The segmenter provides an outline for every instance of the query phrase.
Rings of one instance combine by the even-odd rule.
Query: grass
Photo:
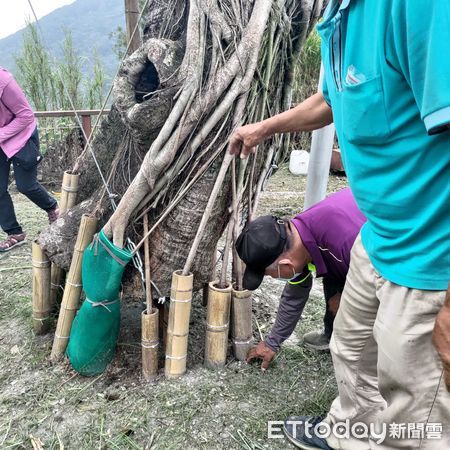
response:
[[[167,381],[162,376],[153,384],[144,383],[140,378],[139,331],[136,327],[139,322],[139,304],[127,299],[122,306],[129,314],[124,314],[123,329],[116,358],[105,373],[95,378],[83,378],[74,373],[66,362],[52,366],[48,360],[53,336],[34,337],[31,327],[31,269],[10,269],[31,265],[30,244],[0,257],[0,448],[30,449],[40,440],[44,449],[226,449],[284,449],[290,446],[284,439],[267,440],[267,424],[268,420],[282,420],[289,415],[303,413],[316,415],[325,413],[336,393],[330,354],[310,351],[297,344],[305,332],[321,326],[324,307],[320,281],[316,283],[302,320],[293,336],[283,347],[269,371],[262,373],[258,364],[244,365],[230,358],[225,370],[209,371],[202,366],[204,330],[204,309],[199,298],[195,298],[190,339],[188,373],[178,381]],[[298,203],[294,204],[291,191],[304,192],[305,179],[289,175],[287,168],[281,168],[271,181],[267,192],[262,199],[260,213],[265,214],[285,205],[293,210],[301,203],[303,195],[297,195]],[[283,284],[276,280],[266,280],[254,297],[254,311],[263,334],[267,333],[275,316],[278,300]],[[18,193],[13,195],[17,213],[31,241],[45,224],[46,216]],[[331,178],[329,190],[335,190],[346,183],[341,178]],[[258,333],[255,323],[255,338]]]

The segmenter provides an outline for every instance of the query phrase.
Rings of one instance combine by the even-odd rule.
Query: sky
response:
[[[14,33],[25,26],[27,18],[30,19],[33,17],[28,0],[0,0],[2,5],[1,7],[0,20],[0,39]],[[76,0],[30,0],[39,20],[39,18],[48,14],[59,7],[73,3]]]

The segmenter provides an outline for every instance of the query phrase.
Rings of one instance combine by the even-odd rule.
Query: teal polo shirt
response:
[[[325,72],[323,89],[325,100],[331,105],[349,183],[357,203],[367,220],[361,231],[362,241],[374,267],[387,280],[405,287],[428,290],[445,290],[450,279],[450,135],[447,126],[450,122],[450,0],[343,0],[341,4],[336,0],[331,0],[323,20],[317,27],[322,39],[322,56]]]

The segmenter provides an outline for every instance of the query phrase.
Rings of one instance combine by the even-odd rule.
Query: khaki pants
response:
[[[376,440],[364,438],[341,438],[332,434],[326,439],[331,448],[348,450],[383,449],[450,449],[450,395],[444,386],[442,364],[432,343],[432,332],[436,316],[444,303],[446,291],[425,291],[406,288],[389,282],[379,275],[371,264],[358,235],[352,250],[350,268],[336,319],[330,345],[339,392],[325,421],[333,428],[334,424],[348,420],[351,425],[359,421],[366,426],[373,424],[378,433],[385,425],[386,437],[383,442],[376,444]],[[364,431],[364,425],[359,431]]]

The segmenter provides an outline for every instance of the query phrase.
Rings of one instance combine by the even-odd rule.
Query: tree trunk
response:
[[[144,44],[125,60],[114,83],[114,106],[93,142],[93,149],[118,204],[117,210],[113,213],[90,152],[84,150],[72,168],[81,172],[80,204],[41,234],[40,241],[52,260],[65,268],[69,266],[73,237],[81,212],[94,210],[105,224],[104,229],[116,245],[123,246],[125,236],[139,241],[142,235],[141,213],[143,209],[150,209],[150,228],[177,199],[177,203],[151,234],[151,262],[152,276],[162,295],[168,295],[172,271],[183,268],[224,156],[228,137],[234,128],[244,122],[257,121],[290,107],[295,66],[303,43],[323,9],[325,0],[258,0],[242,2],[234,0],[153,0],[147,9],[143,28]],[[231,178],[228,173],[204,233],[192,267],[196,290],[211,279],[216,256],[216,245],[230,218],[231,208]],[[260,181],[271,161],[266,161],[268,155],[276,161],[282,161],[288,150],[288,140],[277,137],[260,147],[245,168],[241,209],[245,217],[252,208]],[[190,189],[186,189],[193,177],[197,180]]]

